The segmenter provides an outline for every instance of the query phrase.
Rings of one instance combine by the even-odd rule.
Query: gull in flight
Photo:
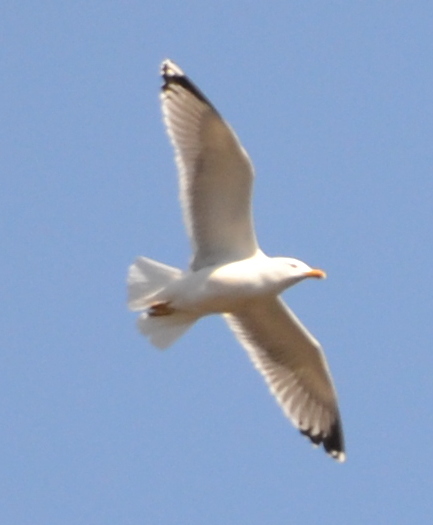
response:
[[[222,314],[239,341],[244,347],[285,413],[295,426],[316,445],[322,444],[326,452],[340,462],[345,460],[344,441],[336,394],[325,357],[320,345],[279,296],[283,291],[306,278],[325,278],[325,273],[291,257],[267,257],[259,247],[253,225],[251,200],[254,171],[250,160],[235,133],[206,97],[173,61],[165,60],[160,68],[163,81],[161,98],[164,121],[174,149],[179,174],[180,198],[185,223],[192,247],[192,259],[188,272],[139,256],[128,270],[128,307],[134,311],[141,311],[138,321],[139,330],[158,348],[167,348],[200,318],[212,314]]]

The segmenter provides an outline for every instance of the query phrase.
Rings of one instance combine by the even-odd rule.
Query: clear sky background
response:
[[[0,288],[2,305],[0,319],[0,523],[26,525],[74,524],[107,525],[356,524],[430,524],[433,511],[433,270],[433,147],[433,6],[431,2],[271,1],[99,1],[2,2],[0,9],[1,110],[0,149]],[[186,269],[190,252],[177,201],[177,179],[171,148],[162,125],[158,98],[160,61],[168,56],[179,63],[235,128],[256,166],[255,217],[259,239],[267,254],[295,256],[328,272],[328,280],[304,282],[285,294],[287,301],[324,346],[338,391],[346,438],[348,461],[341,466],[313,447],[286,420],[244,352],[220,318],[204,319],[165,353],[152,348],[135,328],[135,315],[127,311],[125,285],[127,266],[140,254]]]

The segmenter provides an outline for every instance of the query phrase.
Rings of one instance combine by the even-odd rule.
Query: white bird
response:
[[[161,97],[164,120],[175,151],[179,176],[181,205],[193,252],[190,269],[186,272],[140,256],[129,269],[128,280],[129,308],[135,311],[143,311],[138,320],[139,329],[157,347],[166,348],[204,315],[222,314],[260,372],[285,413],[297,428],[316,445],[323,444],[327,453],[340,462],[345,460],[344,441],[335,388],[321,347],[279,296],[287,288],[308,277],[325,278],[325,273],[293,258],[266,256],[258,246],[253,225],[251,199],[254,172],[249,158],[232,129],[203,94],[174,62],[165,59],[161,68],[163,83]]]

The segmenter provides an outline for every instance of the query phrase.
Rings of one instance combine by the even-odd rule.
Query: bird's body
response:
[[[152,302],[169,304],[174,310],[186,312],[200,316],[219,313],[235,312],[244,308],[250,301],[257,300],[267,296],[276,296],[303,277],[293,275],[291,264],[301,265],[302,269],[312,270],[302,263],[289,258],[275,257],[268,257],[259,250],[253,257],[241,260],[203,268],[199,270],[186,272],[153,297]]]
[[[341,462],[345,459],[343,439],[336,395],[325,358],[318,342],[304,327],[279,296],[287,288],[308,277],[323,278],[326,274],[296,259],[284,257],[268,257],[259,249],[253,225],[251,203],[253,169],[248,156],[231,128],[221,117],[209,101],[172,61],[166,60],[162,66],[163,86],[161,95],[164,119],[175,150],[179,173],[181,203],[193,253],[190,269],[186,272],[140,256],[130,268],[128,279],[129,289],[129,308],[143,312],[138,319],[139,330],[161,349],[169,346],[201,317],[212,314],[222,314],[264,378],[288,417],[315,444],[323,444],[329,454]]]

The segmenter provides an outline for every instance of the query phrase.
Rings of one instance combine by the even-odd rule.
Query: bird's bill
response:
[[[305,274],[307,277],[311,277],[323,279],[327,277],[327,276],[326,272],[320,269],[313,269]]]

